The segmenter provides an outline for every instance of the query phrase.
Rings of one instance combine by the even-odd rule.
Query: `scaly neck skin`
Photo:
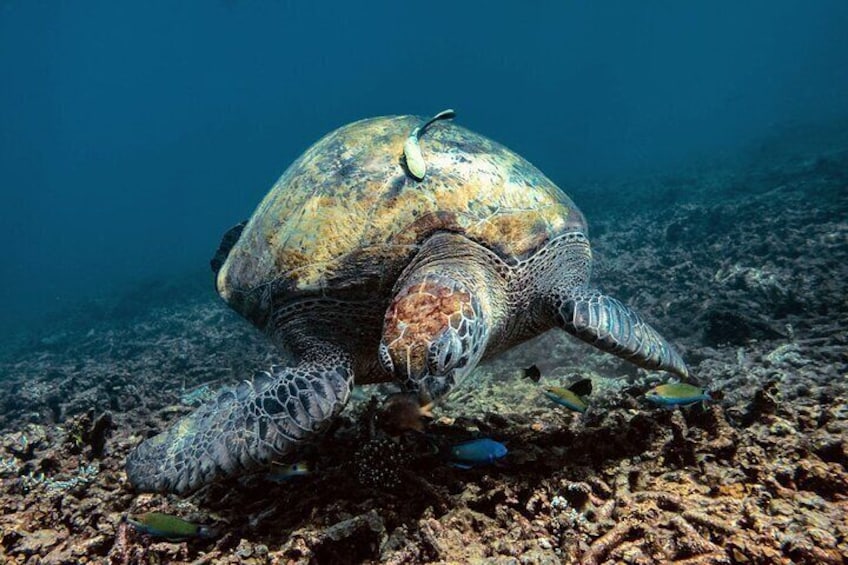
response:
[[[592,253],[587,236],[580,232],[570,232],[555,238],[520,266],[520,272],[510,289],[513,296],[522,297],[517,303],[524,301],[529,297],[530,302],[524,307],[538,323],[549,329],[556,326],[558,312],[552,299],[554,295],[569,289],[576,289],[587,286],[591,273]]]
[[[351,356],[357,383],[362,384],[390,381],[393,376],[383,370],[375,353],[375,346],[379,343],[387,300],[376,298],[372,301],[350,301],[313,297],[290,304],[276,312],[267,332],[272,342],[283,350],[291,359],[302,360],[309,359],[314,352],[316,342],[328,343],[348,352]]]
[[[550,299],[552,289],[560,287],[574,288],[585,285],[588,281],[592,256],[587,238],[581,232],[573,232],[556,237],[530,257],[514,266],[501,265],[506,269],[504,288],[508,306],[502,319],[502,323],[497,325],[489,344],[486,357],[490,357],[500,352],[540,335],[557,326],[556,315]]]

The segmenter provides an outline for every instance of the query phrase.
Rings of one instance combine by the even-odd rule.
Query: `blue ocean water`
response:
[[[448,106],[457,109],[459,122],[522,153],[580,201],[592,198],[586,180],[658,169],[697,158],[731,154],[738,148],[788,126],[833,123],[848,116],[848,4],[842,1],[572,3],[336,2],[158,2],[131,4],[102,1],[42,3],[4,0],[0,6],[0,236],[6,247],[0,273],[4,304],[0,312],[0,329],[11,333],[84,300],[120,293],[141,283],[195,276],[209,291],[207,263],[224,229],[247,216],[280,173],[305,148],[329,130],[356,119],[384,114],[431,114]]]

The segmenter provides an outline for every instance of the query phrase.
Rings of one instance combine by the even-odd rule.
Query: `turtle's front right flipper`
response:
[[[573,335],[605,352],[611,353],[644,368],[669,371],[685,378],[688,376],[688,368],[679,354],[663,337],[638,314],[618,300],[591,289],[576,288],[566,290],[554,297],[555,313],[558,325]]]
[[[179,421],[170,429],[141,443],[127,458],[126,471],[130,482],[138,491],[170,492],[184,494],[217,480],[238,475],[266,466],[321,431],[341,410],[348,400],[352,386],[353,374],[349,358],[337,351],[317,349],[322,353],[293,367],[273,367],[270,372],[260,372],[252,380],[224,390],[213,400]]]

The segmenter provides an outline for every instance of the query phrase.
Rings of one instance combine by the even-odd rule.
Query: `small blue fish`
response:
[[[559,387],[543,387],[544,395],[554,402],[569,409],[580,413],[584,413],[588,407],[587,398],[591,393],[592,389],[592,383],[590,379],[586,378],[578,381],[567,388]]]
[[[657,386],[650,390],[645,395],[646,399],[656,404],[667,407],[686,406],[697,403],[711,400],[710,395],[703,389],[696,386],[684,383],[670,383]]]
[[[127,522],[138,531],[154,537],[159,537],[171,540],[184,540],[190,538],[197,538],[210,539],[217,536],[217,532],[209,527],[195,524],[171,515],[159,512],[149,512],[138,515],[134,518],[127,517]]]
[[[283,483],[288,482],[295,478],[305,476],[310,474],[310,470],[306,461],[302,461],[283,466],[279,466],[273,471],[265,475],[265,479],[277,483]]]
[[[507,455],[508,451],[504,444],[488,438],[481,438],[460,443],[451,447],[448,454],[452,466],[463,469],[469,469],[474,467],[493,463]]]

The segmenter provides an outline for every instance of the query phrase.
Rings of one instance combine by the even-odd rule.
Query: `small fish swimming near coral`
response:
[[[304,461],[300,461],[291,464],[280,466],[276,466],[274,470],[265,475],[266,480],[277,483],[286,483],[296,478],[306,476],[311,473],[308,463]]]
[[[154,537],[159,537],[171,540],[182,540],[192,538],[210,539],[217,536],[217,532],[209,527],[195,524],[174,516],[160,512],[147,512],[134,517],[127,517],[127,522],[138,531]]]
[[[379,415],[381,426],[384,430],[392,435],[398,435],[410,430],[420,432],[424,431],[426,421],[433,419],[432,409],[433,402],[421,405],[417,395],[400,393],[390,396],[385,402]]]
[[[438,120],[451,119],[455,117],[455,111],[451,109],[447,109],[437,114],[424,124],[422,126],[414,128],[406,140],[404,147],[404,155],[407,169],[412,177],[416,180],[422,181],[426,174],[426,164],[421,151],[419,142],[420,138],[428,127]]]
[[[692,385],[684,383],[669,383],[654,387],[645,394],[645,398],[651,402],[666,407],[687,406],[701,402],[712,400],[712,397],[702,388]]]
[[[550,386],[543,389],[545,396],[557,404],[580,413],[585,413],[588,407],[587,397],[592,393],[592,381],[588,378],[584,378],[574,383],[567,388]]]
[[[447,456],[452,466],[462,469],[469,469],[473,467],[485,465],[493,463],[507,455],[508,451],[505,445],[489,438],[481,438],[463,442],[452,446],[449,450]]]
[[[524,377],[529,379],[536,383],[540,382],[541,376],[541,371],[535,364],[523,370]]]

